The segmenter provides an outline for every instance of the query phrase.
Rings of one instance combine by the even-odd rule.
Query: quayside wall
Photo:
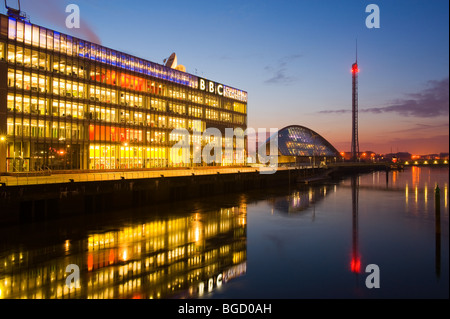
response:
[[[297,183],[310,183],[319,182],[333,178],[342,178],[348,175],[378,170],[389,171],[393,168],[386,165],[362,165],[354,164],[349,166],[329,166],[325,168],[302,168],[280,169],[272,174],[263,174],[258,170],[233,173],[213,172],[203,175],[164,176],[164,171],[159,177],[143,178],[127,178],[107,180],[87,181],[80,181],[68,180],[68,182],[55,183],[0,186],[0,226],[18,223],[26,223],[68,216],[75,216],[85,214],[103,213],[116,210],[174,201],[184,200],[260,189],[264,189],[288,186]]]
[[[29,222],[79,214],[92,214],[98,212],[102,212],[165,202],[190,199],[257,189],[285,186],[298,181],[312,176],[322,170],[316,169],[292,169],[278,171],[272,174],[262,174],[258,171],[238,173],[182,176],[151,178],[110,180],[100,181],[58,183],[33,185],[5,186],[0,187],[0,224]]]

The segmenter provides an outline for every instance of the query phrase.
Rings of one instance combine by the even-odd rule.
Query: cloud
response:
[[[323,114],[342,114],[349,113],[352,111],[348,109],[341,109],[339,110],[323,110],[318,112],[318,113]]]
[[[373,138],[368,141],[364,140],[360,140],[360,150],[363,151],[369,151],[368,150],[383,154],[393,152],[408,152],[414,154],[434,154],[443,152],[445,153],[449,151],[449,134],[439,134],[426,137],[421,137],[420,133],[413,136],[404,136],[389,138],[383,137],[377,138]],[[339,150],[346,151],[350,151],[351,143],[350,141],[333,141],[332,144]]]
[[[289,64],[303,55],[299,54],[294,54],[292,55],[286,56],[278,60],[277,64],[274,66],[269,65],[263,69],[267,71],[272,74],[270,78],[264,81],[264,83],[269,84],[289,84],[298,80],[297,78],[286,74],[287,73]]]
[[[80,29],[67,29],[65,22],[70,13],[66,13],[66,5],[70,3],[64,3],[64,1],[58,0],[46,0],[43,6],[42,1],[30,0],[25,0],[21,6],[21,9],[27,13],[27,14],[33,24],[33,17],[39,18],[45,20],[50,24],[52,24],[59,28],[61,32],[72,35],[97,44],[101,44],[101,40],[86,21],[83,18],[83,7],[80,6]]]
[[[437,129],[440,128],[447,128],[448,130],[449,124],[450,123],[441,123],[433,125],[428,124],[416,123],[414,127],[400,130],[392,131],[390,132],[395,134],[400,133],[418,133],[419,131],[423,133],[424,132]]]
[[[399,146],[399,151],[407,151],[411,153],[422,154],[434,154],[442,152],[449,152],[449,135],[447,134],[445,135],[438,135],[427,137],[413,136],[415,137],[404,137],[394,138],[383,144],[386,145],[390,145],[393,147],[393,151],[396,151]]]
[[[276,70],[274,75],[270,78],[264,81],[264,83],[269,84],[286,84],[291,83],[297,80],[297,78],[289,76],[288,76],[285,74],[286,70],[284,69],[278,69],[280,70]]]
[[[427,87],[418,93],[407,94],[405,98],[392,101],[389,106],[366,108],[368,109],[360,109],[358,112],[379,114],[384,113],[397,113],[404,116],[427,118],[449,115],[449,78],[438,81],[434,80],[427,82]],[[318,111],[322,114],[339,114],[350,113],[352,109],[341,109],[339,110],[328,110]]]

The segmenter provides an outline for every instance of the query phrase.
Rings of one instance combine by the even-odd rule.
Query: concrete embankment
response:
[[[251,172],[225,173],[221,171],[203,175],[177,176],[163,177],[93,181],[55,183],[32,185],[0,186],[0,225],[6,223],[29,222],[55,218],[61,216],[73,216],[79,214],[92,214],[98,212],[107,212],[113,210],[178,200],[182,200],[264,188],[287,186],[301,179],[311,176],[319,170],[301,169],[279,170],[272,174],[262,174],[256,169]]]
[[[105,174],[105,180],[90,180],[90,175],[77,179],[75,175],[58,176],[57,179],[36,177],[35,183],[24,184],[18,178],[14,186],[14,180],[8,180],[9,184],[0,186],[0,225],[11,223],[29,222],[56,218],[60,216],[75,216],[81,214],[90,214],[171,201],[183,200],[258,189],[263,189],[287,186],[296,183],[307,183],[318,182],[337,177],[376,170],[388,170],[393,168],[384,165],[343,165],[324,168],[280,168],[273,174],[264,173],[259,169],[242,168],[238,169],[213,169],[206,171],[185,170],[184,172],[164,171],[153,172],[150,178],[148,172],[142,173],[133,173],[121,175],[113,173]]]

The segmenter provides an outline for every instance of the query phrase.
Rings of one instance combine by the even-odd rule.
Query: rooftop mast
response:
[[[17,20],[20,20],[29,22],[29,18],[27,17],[26,13],[21,11],[20,2],[20,0],[17,0],[18,4],[18,9],[8,6],[7,1],[8,0],[5,0],[5,7],[7,10],[7,15]]]

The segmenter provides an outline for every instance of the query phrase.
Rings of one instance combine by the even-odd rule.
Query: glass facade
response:
[[[310,157],[314,156],[321,157],[335,157],[339,156],[339,152],[326,140],[321,136],[312,130],[302,126],[295,125],[286,127],[278,131],[278,147],[280,156],[293,157]],[[265,145],[267,145],[271,138],[269,138]]]
[[[170,151],[175,142],[170,132],[176,128],[204,131],[208,127],[215,127],[224,132],[226,128],[246,128],[247,118],[247,92],[223,85],[214,92],[199,89],[199,77],[135,57],[89,42],[5,16],[0,14],[0,133],[6,145],[0,148],[1,157],[7,159],[0,171],[12,172],[50,170],[87,170],[138,169],[159,167],[190,166],[195,164],[178,164],[177,155]],[[232,161],[224,161],[216,165],[233,165]],[[245,152],[244,148],[235,150],[240,153]]]

